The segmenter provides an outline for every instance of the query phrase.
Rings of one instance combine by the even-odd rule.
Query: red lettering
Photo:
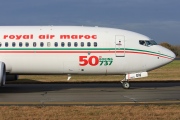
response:
[[[79,56],[79,62],[82,62],[78,65],[82,66],[86,66],[88,63],[87,56]]]
[[[60,39],[97,39],[97,35],[60,35]],[[33,34],[29,34],[31,35],[4,35],[3,38],[6,39],[14,39],[18,40],[23,39],[27,40],[28,39],[33,39]],[[54,39],[55,35],[51,35],[47,34],[45,35],[39,35],[38,38],[41,39]]]
[[[8,38],[8,35],[4,35],[4,39]]]
[[[50,39],[53,39],[55,36],[56,35],[50,35]]]
[[[39,39],[45,39],[45,35],[39,35]]]
[[[47,34],[45,35],[39,35],[39,39],[52,39],[56,36],[55,35],[51,35]]]
[[[20,40],[22,36],[23,35],[16,35],[16,40]]]
[[[72,35],[71,38],[74,39],[78,39],[78,36],[76,35]]]
[[[15,39],[15,36],[14,35],[10,35],[9,38],[11,39]]]
[[[93,66],[97,66],[99,64],[99,60],[97,56],[91,56],[88,60],[87,56],[79,56],[79,60],[80,64],[78,65],[83,66],[85,66],[89,64],[89,65]]]
[[[23,35],[23,39],[29,39],[31,37],[28,35]]]
[[[97,39],[97,35],[92,35],[92,39]]]
[[[91,66],[95,66],[98,65],[99,61],[98,57],[96,56],[91,56],[89,59],[89,63]]]
[[[30,38],[31,39],[33,39],[33,35],[31,33]]]
[[[47,34],[45,38],[45,39],[49,39],[49,34]]]
[[[97,39],[97,35],[60,35],[60,39]]]
[[[60,39],[70,39],[70,35],[60,35]]]
[[[23,39],[33,39],[33,35],[32,34],[30,35],[4,35],[4,39],[14,39],[18,40]]]
[[[83,35],[79,35],[79,39],[82,39],[83,37]]]
[[[92,37],[89,35],[85,35],[84,38],[86,39],[90,39]]]

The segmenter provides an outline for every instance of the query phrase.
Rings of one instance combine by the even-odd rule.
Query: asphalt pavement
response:
[[[4,87],[0,87],[0,105],[104,105],[127,104],[144,104],[142,103],[150,104],[155,103],[160,104],[164,104],[168,103],[173,104],[173,103],[180,104],[180,82],[152,82],[148,83],[144,82],[143,83],[139,82],[131,83],[131,89],[123,89],[121,83],[84,83],[50,84],[8,84]]]

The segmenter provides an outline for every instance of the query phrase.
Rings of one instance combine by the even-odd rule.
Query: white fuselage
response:
[[[140,44],[138,40],[149,40],[151,39],[143,35],[137,33],[119,29],[106,28],[94,27],[86,27],[64,26],[20,26],[22,27],[14,26],[0,27],[0,35],[1,39],[0,44],[0,61],[5,63],[6,67],[6,72],[10,74],[124,74],[140,72],[145,72],[159,67],[168,63],[172,61],[175,57],[174,53],[167,49],[158,45],[145,46]]]

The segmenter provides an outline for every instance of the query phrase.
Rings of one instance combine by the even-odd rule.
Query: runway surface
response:
[[[157,83],[158,82],[152,83],[141,83],[131,83],[131,89],[123,89],[121,83],[86,83],[82,84],[82,83],[77,84],[77,83],[71,84],[73,83],[65,84],[8,84],[4,87],[0,87],[0,105],[56,105],[105,105],[122,104],[155,103],[175,103],[180,104],[180,82],[171,82],[165,83],[161,82]]]

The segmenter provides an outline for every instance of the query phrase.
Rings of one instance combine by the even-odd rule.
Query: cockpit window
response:
[[[145,45],[145,41],[141,40],[139,40],[139,44],[141,45]]]
[[[151,46],[153,45],[149,42],[151,41],[146,41],[145,40],[146,46]]]
[[[154,45],[158,45],[154,40],[150,40],[151,44]]]
[[[148,46],[157,45],[157,43],[153,40],[139,40],[139,44],[141,45]]]

